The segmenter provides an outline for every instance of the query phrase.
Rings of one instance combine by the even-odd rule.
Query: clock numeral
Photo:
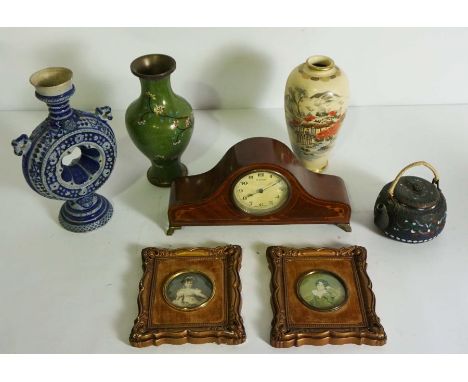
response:
[[[246,181],[244,181],[239,183],[242,185],[248,185],[248,182]]]
[[[243,196],[245,197],[242,197],[242,200],[247,200],[247,196]]]
[[[253,175],[249,175],[248,177],[249,179],[253,179],[255,177]]]
[[[270,174],[270,178],[273,178],[273,176],[274,175]]]
[[[265,174],[261,172],[256,175],[259,177],[264,177]]]
[[[276,195],[275,198],[278,199],[280,198],[280,195]]]
[[[263,203],[259,203],[259,206],[262,207],[265,205]]]
[[[238,189],[238,192],[244,192],[244,189]]]

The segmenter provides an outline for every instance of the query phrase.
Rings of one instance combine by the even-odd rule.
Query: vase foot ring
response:
[[[150,183],[158,187],[170,187],[174,178],[170,179],[163,179],[153,176],[151,176],[150,171],[151,173],[153,167],[150,167],[147,172],[147,178]],[[187,176],[188,172],[188,170],[186,166],[182,163],[180,163],[180,167],[181,171],[180,175],[176,176]]]
[[[73,201],[68,201],[64,203],[60,211],[59,217],[59,221],[63,228],[69,231],[79,233],[91,231],[103,226],[110,220],[113,214],[113,208],[111,203],[103,196],[95,194],[95,201],[91,206],[83,208]]]
[[[325,164],[322,167],[318,168],[308,168],[309,170],[313,172],[321,174],[319,173],[321,173],[327,168],[328,164],[328,159]]]

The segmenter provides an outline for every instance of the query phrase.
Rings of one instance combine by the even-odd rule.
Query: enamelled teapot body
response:
[[[385,185],[378,196],[374,209],[374,222],[389,238],[408,243],[420,243],[428,241],[436,237],[442,231],[445,226],[447,207],[445,198],[439,187],[439,176],[433,166],[423,161],[419,161],[406,166],[397,176],[394,181]],[[413,176],[402,176],[404,172],[411,168],[422,164],[427,167],[433,172],[434,176],[432,183],[424,179]]]

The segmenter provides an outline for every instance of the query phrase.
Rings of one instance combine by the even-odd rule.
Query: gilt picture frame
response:
[[[271,302],[273,314],[270,343],[273,347],[282,348],[305,345],[348,344],[361,344],[379,346],[386,344],[387,336],[375,311],[375,296],[372,290],[372,284],[366,271],[367,265],[366,259],[367,253],[365,247],[355,246],[340,248],[295,248],[279,246],[267,247],[267,257],[271,274]]]
[[[229,245],[214,248],[190,248],[170,249],[150,247],[142,250],[143,276],[139,284],[138,305],[139,312],[129,337],[130,345],[137,347],[144,347],[152,345],[193,343],[192,344],[214,343],[234,345],[243,343],[246,338],[241,312],[241,284],[239,275],[242,253],[240,246]]]

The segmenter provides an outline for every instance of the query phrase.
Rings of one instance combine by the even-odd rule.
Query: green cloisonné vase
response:
[[[187,168],[179,159],[189,143],[193,131],[194,121],[192,107],[185,99],[175,94],[171,87],[170,76],[176,67],[176,62],[172,57],[160,54],[150,54],[135,59],[131,64],[131,70],[133,74],[140,78],[141,86],[141,95],[127,107],[125,119],[127,130],[133,142],[144,155],[150,160],[152,164],[147,173],[148,180],[154,185],[164,187],[169,187],[174,178],[187,175]]]

